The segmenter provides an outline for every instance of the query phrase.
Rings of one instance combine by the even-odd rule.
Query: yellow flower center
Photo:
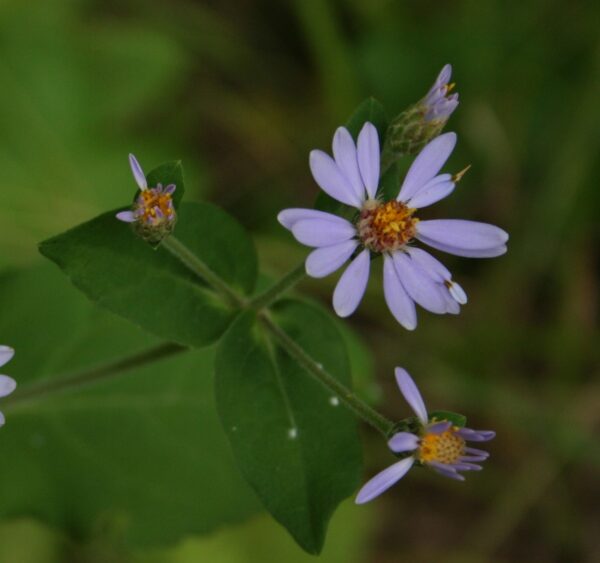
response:
[[[413,216],[415,210],[398,201],[391,201],[384,203],[374,200],[368,200],[361,211],[357,226],[360,239],[365,247],[376,252],[394,251],[405,245],[415,236],[418,219]]]
[[[424,462],[437,462],[447,464],[456,463],[464,453],[465,441],[456,433],[458,428],[452,427],[448,430],[439,434],[425,434],[421,439],[417,454],[419,461]]]
[[[158,188],[150,188],[141,192],[138,198],[137,203],[139,216],[139,220],[148,223],[157,224],[164,220],[171,220],[175,213],[172,202],[172,198],[170,193],[164,193]]]

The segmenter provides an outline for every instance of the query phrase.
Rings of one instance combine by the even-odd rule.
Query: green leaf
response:
[[[361,129],[366,122],[370,122],[374,124],[378,131],[379,135],[380,147],[383,148],[388,124],[388,119],[382,105],[374,98],[370,97],[363,101],[355,110],[348,120],[345,125],[355,139],[356,140]],[[339,202],[328,195],[324,192],[320,191],[316,199],[314,207],[319,210],[344,216],[349,219],[356,210]]]
[[[346,123],[347,128],[356,140],[361,129],[366,122],[371,122],[377,129],[379,135],[380,147],[384,147],[385,137],[388,125],[388,119],[385,110],[379,101],[372,97],[369,97],[360,104],[355,110]]]
[[[437,410],[429,413],[430,420],[435,419],[439,421],[443,421],[445,420],[450,422],[454,425],[461,428],[466,425],[467,419],[463,414],[456,413],[449,411]]]
[[[172,161],[163,164],[152,170],[145,176],[149,187],[154,187],[160,183],[165,187],[170,184],[176,184],[176,189],[172,196],[173,204],[176,209],[178,208],[185,191],[183,172],[181,161]]]
[[[157,341],[124,321],[93,306],[72,288],[57,271],[49,267],[0,277],[0,334],[17,350],[14,360],[3,369],[18,381],[17,391],[0,405],[8,421],[0,434],[0,517],[33,516],[76,537],[86,539],[107,528],[117,540],[134,547],[166,545],[190,534],[213,532],[218,526],[242,521],[260,509],[254,494],[238,473],[217,416],[212,391],[213,349],[190,351],[80,387],[49,394],[32,394],[36,385],[57,383],[62,377],[112,362],[156,345]]]
[[[269,511],[290,533],[302,548],[311,553],[319,553],[323,546],[328,521],[339,502],[355,491],[361,475],[361,456],[354,417],[299,365],[275,344],[251,311],[241,315],[219,343],[216,362],[216,394],[218,411],[242,472]],[[343,340],[333,320],[319,308],[304,303],[289,300],[278,303],[273,312],[275,321],[319,363],[350,387],[349,364]]]
[[[109,212],[42,243],[40,247],[41,253],[53,261],[69,276],[73,283],[94,302],[128,319],[151,333],[168,340],[191,346],[205,346],[218,339],[233,319],[233,314],[212,291],[163,248],[154,249],[133,234],[129,226],[115,219],[114,212]],[[180,207],[176,236],[228,283],[245,293],[250,293],[255,283],[257,267],[256,255],[252,242],[239,224],[226,213],[213,205],[185,202]]]

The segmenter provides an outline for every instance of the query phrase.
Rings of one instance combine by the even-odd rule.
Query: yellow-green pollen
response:
[[[362,208],[357,225],[357,229],[361,242],[366,248],[379,253],[397,250],[405,245],[415,236],[418,219],[413,216],[415,209],[411,208],[399,201],[390,201],[383,203],[376,200],[368,200]]]
[[[423,463],[432,462],[437,462],[445,464],[450,464],[457,463],[463,454],[464,456],[465,440],[457,434],[458,427],[451,427],[451,428],[439,434],[427,433],[421,437],[420,444],[417,453],[417,459]]]

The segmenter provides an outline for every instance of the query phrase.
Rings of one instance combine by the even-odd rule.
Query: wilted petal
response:
[[[322,278],[334,272],[348,260],[358,245],[358,241],[350,240],[345,242],[331,246],[319,248],[311,252],[307,258],[305,264],[307,274],[314,278]]]
[[[366,122],[358,136],[357,147],[358,163],[362,179],[368,194],[370,198],[375,198],[379,182],[380,166],[380,149],[378,133],[374,125],[370,122]]]
[[[297,221],[292,228],[292,232],[295,238],[304,245],[315,247],[320,247],[334,245],[348,240],[356,235],[355,227],[349,222],[332,214],[328,219],[310,219]]]
[[[343,273],[334,291],[333,298],[333,306],[336,313],[341,317],[346,317],[352,314],[358,306],[365,292],[368,280],[370,268],[370,254],[368,250],[363,250],[350,264]]]
[[[355,500],[356,504],[363,504],[372,500],[383,493],[401,479],[410,469],[414,462],[413,458],[409,457],[394,464],[378,474],[365,484],[359,492]]]
[[[339,216],[329,213],[313,209],[299,208],[289,208],[284,210],[283,210],[278,214],[277,218],[280,224],[286,228],[291,230],[295,223],[301,220],[316,219],[322,219],[335,221],[339,220]]]
[[[428,206],[441,200],[448,196],[455,189],[455,184],[451,179],[451,174],[443,174],[437,176],[431,180],[415,193],[407,203],[409,207],[418,209]]]
[[[135,180],[137,184],[142,191],[147,189],[147,183],[145,175],[139,163],[136,158],[133,154],[129,154],[129,160],[131,169]]]
[[[434,220],[422,221],[417,224],[417,234],[429,240],[445,246],[467,251],[483,251],[501,247],[508,241],[508,234],[500,228],[490,224],[465,220]]]
[[[454,470],[450,465],[434,462],[428,462],[427,465],[433,469],[442,476],[461,481],[465,480],[464,476],[461,475]]]
[[[13,348],[4,345],[0,345],[0,367],[4,365],[10,361],[13,357],[15,353]]]
[[[4,375],[0,375],[0,397],[6,396],[10,394],[15,390],[17,385],[15,380],[8,376]]]
[[[328,195],[341,202],[354,207],[360,208],[362,204],[362,200],[357,196],[350,182],[343,174],[334,160],[328,155],[322,151],[318,150],[313,150],[310,154],[309,162],[311,171],[316,182]]]
[[[383,275],[383,281],[384,297],[389,308],[395,318],[402,326],[408,330],[414,330],[417,325],[417,319],[416,310],[414,302],[407,293],[399,279],[391,256],[385,254],[384,258]]]
[[[432,179],[435,177],[450,155],[456,143],[456,134],[451,132],[440,135],[426,145],[415,159],[408,172],[397,198],[398,201],[407,201]]]
[[[418,445],[419,439],[416,435],[408,432],[399,432],[394,434],[388,442],[388,446],[393,452],[398,453],[409,451],[416,449]]]
[[[137,219],[133,212],[129,210],[127,211],[122,211],[116,214],[116,218],[119,220],[123,222],[130,223],[135,222]]]
[[[427,410],[421,395],[415,383],[406,370],[397,366],[395,369],[395,376],[400,390],[408,404],[409,404],[423,425],[428,424],[428,417]]]
[[[335,161],[340,169],[347,179],[352,187],[355,194],[362,202],[365,198],[365,191],[358,164],[356,145],[349,131],[344,127],[339,127],[334,135],[332,148]]]
[[[440,285],[432,277],[407,255],[402,252],[396,252],[393,257],[396,270],[401,281],[408,294],[413,300],[424,308],[434,313],[441,314],[445,314],[447,306]]]

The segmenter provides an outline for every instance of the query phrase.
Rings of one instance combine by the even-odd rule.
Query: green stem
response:
[[[185,351],[186,347],[172,343],[165,343],[148,349],[142,352],[125,357],[116,361],[85,370],[63,377],[40,382],[15,393],[3,401],[3,410],[9,409],[20,403],[34,400],[40,396],[66,391],[95,383],[111,377],[118,373],[126,372],[153,362],[161,360]]]
[[[310,373],[316,379],[336,396],[357,415],[387,438],[393,427],[394,423],[379,413],[358,397],[348,388],[326,370],[309,355],[282,329],[265,314],[261,314],[260,319],[263,324],[283,349]]]
[[[305,270],[304,261],[283,277],[262,293],[252,299],[248,304],[249,307],[259,311],[267,307],[283,294],[289,290],[305,276]]]
[[[182,262],[186,267],[204,281],[213,287],[228,302],[235,307],[246,308],[246,301],[203,261],[187,248],[185,245],[172,235],[170,235],[162,241],[161,246]]]

